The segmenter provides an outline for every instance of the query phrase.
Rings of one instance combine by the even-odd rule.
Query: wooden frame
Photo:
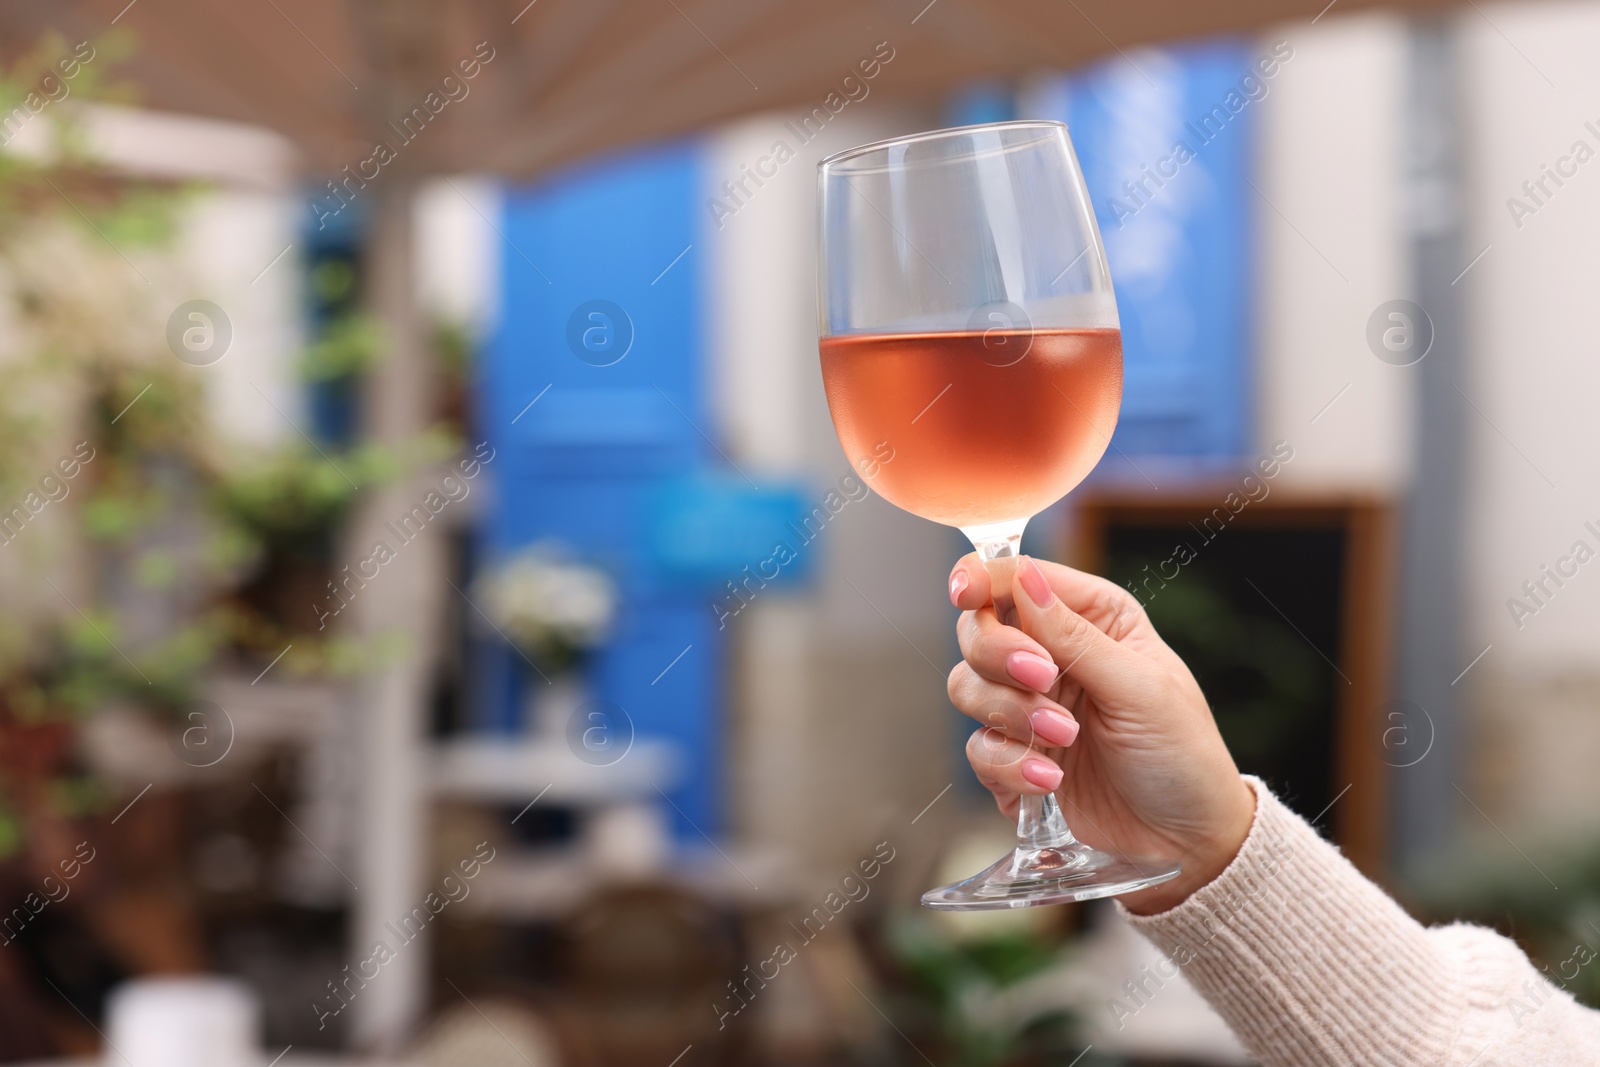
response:
[[[1340,527],[1344,532],[1344,580],[1340,598],[1340,670],[1351,680],[1336,699],[1334,777],[1343,789],[1330,812],[1333,838],[1366,875],[1382,881],[1386,853],[1387,768],[1382,759],[1383,707],[1390,694],[1393,668],[1395,524],[1394,509],[1388,501],[1369,495],[1296,493],[1278,488],[1236,514],[1228,525],[1249,528]],[[1211,513],[1231,493],[1241,493],[1237,481],[1162,493],[1119,488],[1088,488],[1075,495],[1063,557],[1079,568],[1098,572],[1105,564],[1107,529],[1112,525],[1174,525]]]

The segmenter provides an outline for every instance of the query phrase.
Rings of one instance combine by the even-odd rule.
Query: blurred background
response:
[[[1127,584],[1200,677],[1234,753],[1423,919],[1484,921],[1515,937],[1579,999],[1600,1003],[1600,779],[1600,584],[1593,305],[1600,212],[1600,5],[1584,2],[1410,4],[831,2],[378,0],[221,6],[182,0],[0,4],[0,961],[0,1060],[215,1065],[330,1062],[681,1067],[715,1064],[1230,1064],[1248,1061],[1204,1003],[1104,904],[950,919],[916,908],[921,890],[988,864],[1012,833],[968,772],[943,680],[958,656],[944,581],[962,538],[883,503],[836,445],[816,369],[814,164],[831,151],[916,130],[1012,117],[1068,121],[1106,239],[1125,332],[1126,396],[1113,446],[1091,480],[1030,528],[1027,548]]]

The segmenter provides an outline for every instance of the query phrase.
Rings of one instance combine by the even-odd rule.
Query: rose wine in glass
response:
[[[914,514],[955,527],[983,525],[1041,511],[1086,477],[1106,449],[1106,427],[1115,426],[1122,385],[1120,332],[1114,329],[1061,330],[1006,337],[976,333],[883,335],[863,334],[822,339],[820,344],[823,378],[837,433],[848,455],[869,455],[875,441],[896,441],[896,460],[874,475],[873,485],[885,499]],[[1032,349],[1013,365],[998,365],[983,360],[986,343]]]
[[[902,510],[962,529],[994,576],[997,612],[1009,616],[1011,576],[1027,520],[1071,491],[1096,465],[1109,443],[1121,401],[1122,363],[1119,321],[1101,240],[1065,125],[1053,122],[1008,122],[935,131],[851,149],[820,163],[820,361],[830,412],[847,455],[865,455],[887,440],[896,458],[876,471],[872,487]],[[989,868],[961,882],[924,893],[923,904],[940,909],[1012,908],[1116,895],[1158,884],[1180,873],[1176,862],[1112,855],[1076,841],[1054,795],[1021,799],[1017,847]]]

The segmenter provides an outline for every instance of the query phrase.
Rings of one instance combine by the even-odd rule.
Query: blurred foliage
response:
[[[1548,980],[1591,1007],[1600,1007],[1600,949],[1600,840],[1581,845],[1540,845],[1486,847],[1480,842],[1464,842],[1450,850],[1433,856],[1405,881],[1407,903],[1434,921],[1463,921],[1494,927],[1521,943]]]
[[[356,288],[357,276],[354,262],[344,258],[329,258],[321,261],[309,272],[309,282],[313,295],[319,303],[331,307],[352,307],[357,295]]]
[[[1074,1017],[1059,1005],[1035,1003],[1017,993],[1020,986],[1061,963],[1064,948],[1058,941],[1022,931],[963,938],[951,937],[927,915],[899,915],[888,922],[888,945],[906,977],[909,996],[902,995],[896,1007],[902,1030],[936,1035],[942,1049],[937,1061],[948,1067],[999,1067],[1013,1064],[1067,1062],[1077,1054]]]
[[[115,28],[88,41],[89,58],[78,63],[77,46],[54,30],[48,31],[30,48],[18,55],[8,69],[0,69],[0,113],[10,116],[18,112],[29,116],[25,126],[73,98],[107,104],[132,104],[137,99],[133,88],[112,82],[109,72],[135,49],[133,35],[125,29]],[[52,166],[60,168],[89,160],[81,127],[69,121],[41,122],[32,135],[43,156],[56,158],[54,164],[42,165],[37,158],[10,152],[0,153],[0,217],[26,207],[26,194],[35,190]],[[22,131],[15,127],[6,134],[6,144]]]
[[[1203,683],[1215,718],[1229,748],[1242,763],[1258,764],[1293,741],[1303,727],[1303,718],[1318,705],[1322,663],[1304,640],[1277,620],[1238,611],[1214,578],[1192,565],[1176,580],[1169,582],[1145,607],[1158,632]],[[1107,572],[1114,576],[1137,576],[1151,559],[1117,557]]]
[[[469,380],[475,348],[474,339],[469,326],[463,322],[451,320],[440,320],[434,324],[432,334],[432,348],[441,371],[447,382],[462,384]]]
[[[1,360],[8,388],[0,395],[0,508],[9,522],[5,582],[13,610],[0,622],[0,693],[10,716],[27,722],[88,709],[115,698],[166,708],[186,699],[220,640],[203,615],[209,589],[227,577],[230,556],[205,550],[219,531],[197,507],[215,473],[197,378],[165,349],[160,297],[168,280],[162,249],[175,232],[186,190],[114,178],[94,163],[78,102],[120,102],[128,97],[107,83],[110,66],[131,49],[131,37],[116,32],[79,46],[49,35],[0,75],[0,107],[8,117],[7,151],[0,152],[0,290],[7,305],[7,343]]]
[[[258,537],[275,545],[318,544],[347,516],[361,489],[388,483],[408,472],[439,463],[461,452],[461,438],[441,428],[425,432],[403,447],[389,448],[364,443],[336,457],[295,440],[277,448],[237,456],[219,480],[219,501],[235,520]]]
[[[371,316],[358,312],[348,312],[332,321],[308,347],[300,365],[301,376],[307,381],[328,382],[353,377],[375,366],[385,351],[382,328]]]
[[[104,801],[94,782],[69,768],[77,717],[121,704],[177,721],[224,655],[281,659],[280,675],[341,674],[370,666],[384,650],[342,635],[294,629],[273,604],[318,588],[361,491],[456,453],[461,442],[443,429],[394,448],[316,446],[298,435],[270,448],[245,449],[215,434],[203,391],[214,376],[175,357],[167,343],[168,315],[196,292],[171,244],[199,187],[137,181],[97,162],[81,102],[132,104],[132,95],[111,84],[113,65],[132,50],[132,36],[119,31],[82,46],[47,36],[0,73],[0,232],[0,375],[0,597],[9,609],[0,618],[0,859],[16,849],[29,831],[19,796],[46,797],[56,811],[70,816]],[[360,312],[354,263],[320,263],[310,280],[326,316],[297,366],[307,382],[358,382],[385,354],[378,324]],[[46,76],[58,78],[46,104],[38,94]],[[81,61],[64,74],[76,47]]]
[[[379,482],[389,465],[383,455],[347,456],[339,462],[296,441],[285,448],[255,454],[239,462],[220,484],[218,498],[225,512],[260,541],[269,542],[287,552],[311,554],[328,550],[328,539],[351,510],[361,485]]]

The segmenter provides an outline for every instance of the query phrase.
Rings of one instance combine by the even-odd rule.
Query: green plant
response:
[[[368,470],[354,470],[348,458],[341,463],[295,441],[290,446],[243,457],[225,473],[217,488],[217,503],[242,529],[248,531],[258,542],[273,544],[291,552],[326,552],[329,539],[349,512],[359,492],[359,486],[370,478]]]
[[[467,323],[452,319],[441,319],[434,322],[431,329],[431,347],[441,374],[447,383],[463,386],[469,379],[475,354],[474,338]]]
[[[171,280],[171,257],[164,253],[188,190],[127,180],[103,170],[90,154],[71,107],[55,103],[11,111],[37,96],[41,84],[68,85],[73,99],[116,99],[105,72],[131,45],[126,34],[116,34],[77,47],[50,36],[0,75],[0,103],[35,144],[28,153],[0,152],[0,297],[9,307],[4,391],[0,393],[0,502],[7,519],[3,591],[12,608],[0,622],[0,683],[14,712],[35,714],[42,703],[80,712],[117,697],[166,708],[186,699],[217,645],[205,611],[212,588],[228,576],[229,553],[210,550],[225,533],[198,502],[215,474],[215,451],[203,419],[198,380],[165,349],[162,296]]]
[[[1520,942],[1546,977],[1590,1007],[1600,1007],[1600,872],[1600,842],[1592,839],[1564,844],[1523,841],[1523,847],[1484,847],[1464,842],[1433,855],[1414,867],[1406,879],[1406,901],[1436,921],[1466,921],[1495,927]]]
[[[350,311],[334,319],[308,347],[300,365],[300,372],[305,381],[330,382],[351,378],[373,367],[381,358],[385,350],[382,330],[377,321],[362,312]]]
[[[942,1049],[940,1067],[986,1067],[1031,1062],[1054,1062],[1061,1053],[1068,1053],[1060,1062],[1071,1060],[1076,1021],[1066,1009],[1017,996],[1019,986],[1061,962],[1064,949],[1059,942],[1024,932],[994,933],[979,937],[953,938],[926,916],[899,916],[889,921],[888,944],[906,978],[905,989],[896,1002],[906,1028],[935,1035]]]
[[[1158,631],[1203,682],[1224,740],[1239,759],[1254,764],[1293,741],[1305,727],[1304,718],[1317,703],[1320,660],[1302,638],[1277,620],[1239,611],[1212,576],[1195,566],[1164,587],[1146,608]],[[1111,574],[1138,575],[1146,559],[1114,559]]]
[[[118,702],[176,715],[193,699],[223,652],[278,654],[289,641],[282,625],[238,594],[243,584],[273,581],[272,561],[330,556],[362,490],[453,452],[460,444],[444,432],[426,434],[400,448],[312,446],[298,439],[267,450],[245,449],[215,436],[204,400],[208,373],[179,359],[167,344],[168,316],[191,292],[171,243],[196,188],[136,181],[100,166],[72,107],[52,103],[30,112],[28,153],[0,144],[0,302],[6,310],[7,342],[0,358],[0,520],[15,516],[0,533],[0,647],[0,722],[64,722]],[[382,332],[357,309],[354,267],[342,261],[323,264],[311,281],[334,315],[299,363],[306,380],[351,382],[382,360]],[[8,114],[74,46],[49,37],[0,73],[0,115]],[[107,75],[132,42],[121,33],[93,41],[94,61],[81,62],[71,82],[72,100],[123,100]],[[281,670],[351,670],[368,652],[345,638],[297,635]],[[75,475],[56,475],[70,459]],[[0,812],[0,851],[7,832]]]

